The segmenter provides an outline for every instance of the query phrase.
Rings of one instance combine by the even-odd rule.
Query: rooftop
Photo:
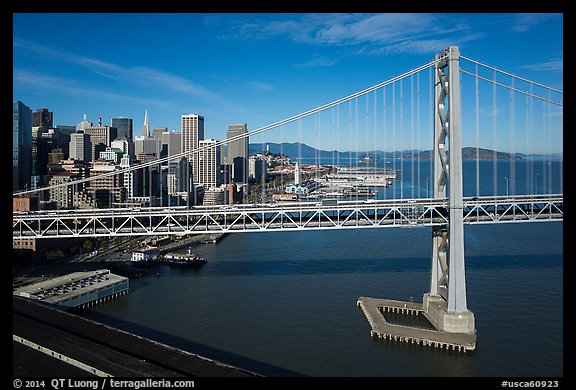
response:
[[[40,282],[20,287],[14,290],[13,294],[42,301],[51,304],[57,304],[61,301],[70,298],[98,289],[112,285],[116,283],[127,279],[128,278],[113,274],[107,269],[102,269],[93,271],[76,272]]]

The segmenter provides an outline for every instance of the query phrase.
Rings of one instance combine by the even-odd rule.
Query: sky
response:
[[[563,15],[546,13],[432,14],[259,13],[255,14],[85,13],[14,13],[13,18],[13,101],[20,100],[34,111],[43,106],[54,112],[54,125],[76,125],[86,114],[90,122],[108,124],[113,116],[133,118],[134,135],[141,135],[146,109],[151,129],[159,126],[180,132],[180,119],[182,114],[199,114],[205,117],[205,138],[224,139],[229,124],[246,123],[251,130],[276,122],[364,89],[427,63],[446,47],[456,44],[464,56],[563,91]],[[427,132],[431,104],[426,104],[429,73],[424,71],[417,80],[412,78],[378,93],[309,119],[305,122],[254,137],[254,141],[283,142],[300,141],[325,149],[365,148],[385,142],[388,149],[393,146],[378,129],[384,126],[395,139],[394,147],[401,148]],[[479,101],[475,101],[474,79],[462,74],[464,120],[467,133],[462,144],[474,144],[476,133],[482,134],[479,146],[550,153],[562,150],[562,109],[543,107],[540,101],[528,103],[523,95],[510,100],[507,89],[493,97],[490,84],[482,82]],[[545,141],[510,141],[525,122],[530,135],[546,128]],[[422,104],[421,112],[412,106],[417,100]],[[474,114],[477,108],[481,117],[477,126]],[[420,147],[426,147],[430,137],[426,135]],[[468,63],[467,70],[475,72],[474,64]],[[484,77],[493,78],[492,72],[484,72]],[[421,100],[416,91],[421,86]],[[368,132],[358,134],[358,127]],[[562,101],[562,95],[551,96]]]

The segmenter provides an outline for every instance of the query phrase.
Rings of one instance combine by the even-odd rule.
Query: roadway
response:
[[[172,234],[184,235],[202,233],[283,230],[307,230],[314,229],[431,226],[447,225],[449,221],[449,199],[416,198],[412,199],[364,200],[352,201],[271,203],[258,205],[248,204],[213,206],[158,208],[141,208],[94,210],[87,209],[24,213],[13,213],[13,238],[36,238],[94,236],[130,236]],[[563,195],[544,195],[484,197],[464,197],[462,207],[464,224],[545,221],[561,221],[563,217]]]
[[[150,340],[110,327],[29,299],[13,296],[13,375],[17,377],[92,376],[96,373],[100,376],[129,377],[255,377],[260,375],[243,369],[222,363]],[[72,365],[62,360],[67,359]]]

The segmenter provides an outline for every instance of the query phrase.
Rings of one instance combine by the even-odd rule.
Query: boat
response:
[[[163,258],[163,262],[166,264],[176,266],[200,266],[208,262],[206,259],[198,254],[192,253],[190,246],[186,253],[172,253],[172,252],[164,254]]]
[[[361,159],[357,161],[359,162],[357,163],[368,163],[377,162],[377,160],[376,158],[369,155],[366,156]]]

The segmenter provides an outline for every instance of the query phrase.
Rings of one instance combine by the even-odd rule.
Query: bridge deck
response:
[[[43,372],[41,364],[45,364],[46,358],[72,361],[74,364],[68,366],[71,373],[80,372],[78,367],[83,365],[86,375],[114,376],[119,377],[254,377],[260,375],[140,337],[25,298],[14,296],[13,303],[13,347],[14,360],[19,365],[14,367],[15,372],[24,376],[50,376],[54,374]],[[30,349],[22,347],[23,343],[34,347],[36,351],[44,351],[44,355],[32,354]]]

